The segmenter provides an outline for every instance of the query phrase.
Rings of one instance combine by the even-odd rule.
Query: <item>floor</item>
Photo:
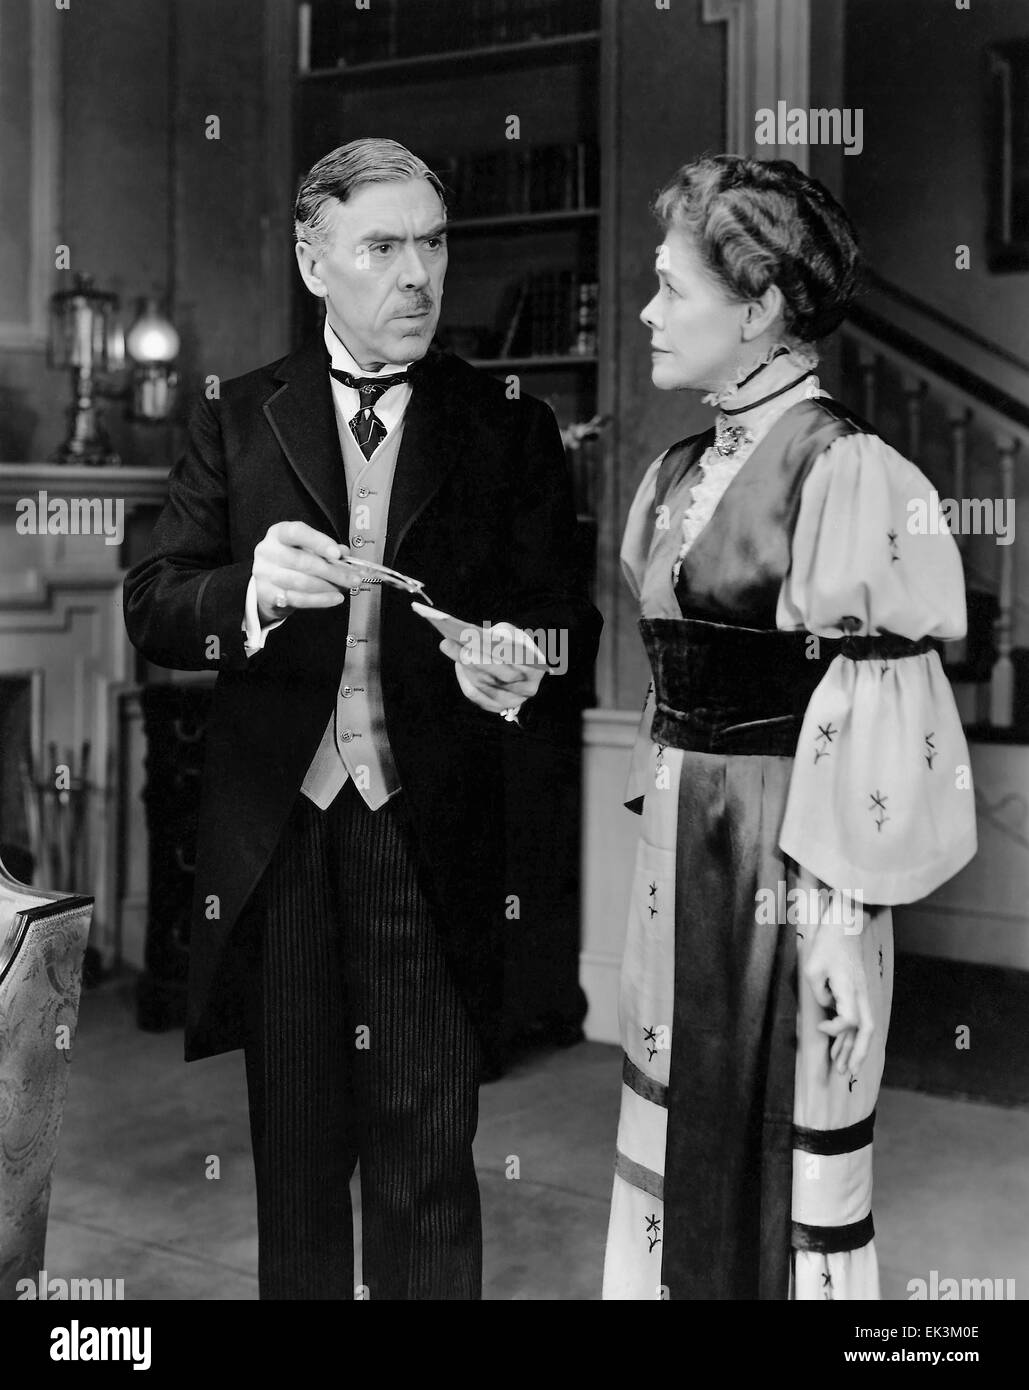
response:
[[[1029,972],[908,954],[897,956],[885,1078],[889,1085],[954,1098],[984,1100],[994,1104],[1029,1107],[1029,1030],[1025,1022],[1029,1012]]]
[[[181,1061],[181,1033],[147,1034],[135,1028],[131,986],[125,981],[109,983],[84,995],[52,1201],[46,1264],[50,1277],[122,1278],[127,1299],[252,1299],[257,1294],[253,1177],[240,1053],[187,1065]],[[483,1202],[487,1300],[585,1300],[598,1299],[619,1088],[619,1055],[615,1047],[588,1043],[531,1059],[483,1090],[476,1152]],[[1029,1290],[1029,1245],[1024,1220],[1011,1217],[1029,1210],[1029,1111],[886,1089],[878,1109],[875,1211],[884,1298],[903,1299],[912,1278],[1014,1278],[1020,1298]]]

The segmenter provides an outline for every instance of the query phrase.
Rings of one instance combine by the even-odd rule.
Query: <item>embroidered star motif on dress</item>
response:
[[[832,742],[834,735],[838,732],[829,720],[826,725],[818,725],[819,732],[815,740],[815,754],[814,761],[816,765],[823,756],[831,756],[829,746]]]

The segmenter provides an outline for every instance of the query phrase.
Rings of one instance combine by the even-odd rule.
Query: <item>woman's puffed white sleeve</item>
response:
[[[904,903],[924,897],[962,868],[974,855],[977,845],[969,753],[953,695],[936,650],[916,654],[856,660],[838,654],[810,699],[800,735],[780,839],[781,850],[826,883],[873,906]],[[780,592],[776,624],[783,630],[805,629],[816,637],[892,635],[910,640],[959,638],[965,634],[965,590],[959,551],[940,517],[935,489],[918,469],[877,437],[859,434],[838,439],[814,464],[803,486],[788,575]]]

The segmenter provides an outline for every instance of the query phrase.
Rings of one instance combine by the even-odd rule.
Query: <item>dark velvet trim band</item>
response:
[[[758,629],[693,619],[642,618],[639,625],[653,673],[656,707],[651,729],[652,741],[687,751],[741,755],[794,756],[809,698],[838,654],[855,661],[891,661],[924,654],[939,645],[927,637],[914,641],[886,632],[867,637],[817,638],[807,632]]]
[[[865,1247],[874,1237],[874,1226],[871,1212],[865,1218],[849,1225],[832,1227],[814,1226],[792,1222],[792,1248],[821,1254],[842,1253],[853,1251]]]
[[[733,409],[723,406],[719,407],[724,416],[731,417],[742,414],[766,404],[780,396],[785,394],[814,374],[814,369],[812,368],[780,388],[743,407]]]
[[[622,1081],[632,1090],[646,1100],[667,1109],[667,1087],[663,1084],[648,1078],[631,1060],[628,1056],[624,1055],[623,1060]]]
[[[833,648],[850,660],[894,660],[923,654],[938,648],[939,644],[929,637],[913,641],[888,632],[869,637],[846,636],[841,639],[830,639]]]
[[[795,1125],[793,1129],[793,1147],[798,1150],[822,1156],[837,1156],[854,1152],[866,1147],[873,1142],[875,1110],[866,1118],[850,1126],[834,1130],[816,1130]]]
[[[656,705],[650,736],[656,742],[688,751],[742,755],[793,756],[810,695],[823,677],[835,652],[827,643],[809,655],[813,639],[806,633],[742,627],[693,619],[642,618],[639,625],[653,673]]]
[[[664,1180],[662,1176],[629,1158],[620,1151],[616,1150],[614,1167],[616,1175],[636,1188],[646,1192],[659,1200],[663,1200],[664,1192]]]

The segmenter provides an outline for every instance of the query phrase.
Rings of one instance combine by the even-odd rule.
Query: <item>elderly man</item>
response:
[[[325,303],[324,329],[290,356],[222,385],[220,399],[200,404],[146,558],[127,575],[124,606],[130,639],[151,662],[179,669],[218,669],[200,816],[186,1059],[244,1047],[256,1170],[261,1298],[354,1298],[350,1177],[360,1161],[363,1283],[357,1297],[472,1300],[481,1296],[481,1224],[472,1154],[482,1042],[498,1012],[504,906],[502,771],[504,740],[543,736],[594,656],[601,623],[574,573],[575,520],[557,424],[548,408],[432,347],[447,266],[446,211],[441,184],[421,160],[390,139],[361,139],[325,155],[304,178],[296,203],[297,262],[306,288]],[[469,624],[559,633],[569,657],[564,675],[546,671],[507,634],[500,662],[493,641],[444,638],[367,560],[413,575],[438,608]]]

